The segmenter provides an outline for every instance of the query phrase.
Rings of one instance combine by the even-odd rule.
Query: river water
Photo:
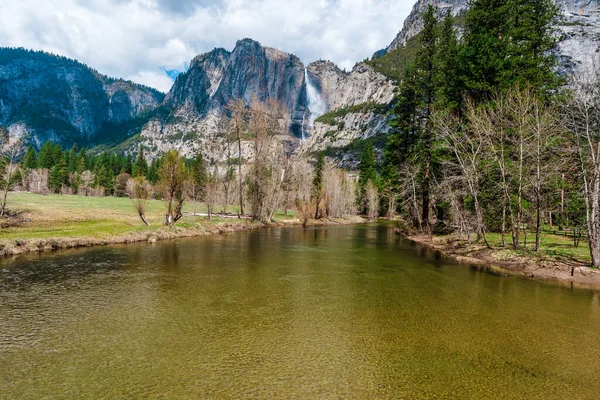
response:
[[[394,235],[388,225],[272,229],[173,242],[119,246],[22,257],[0,265],[0,399],[75,398],[299,398],[537,398],[596,398],[600,392],[600,297],[598,292],[492,274],[473,267],[458,265]]]

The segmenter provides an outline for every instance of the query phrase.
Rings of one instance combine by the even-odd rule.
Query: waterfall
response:
[[[327,107],[320,94],[318,88],[314,85],[309,76],[307,68],[306,67],[304,72],[305,76],[306,93],[307,107],[307,112],[303,115],[302,130],[302,137],[303,141],[307,137],[306,132],[311,130],[316,119],[327,111]],[[305,119],[308,113],[308,121]]]
[[[302,140],[304,141],[306,138],[306,131],[305,133],[306,127],[305,128],[306,120],[306,115],[308,111],[308,110],[303,113],[302,124],[301,132]],[[308,104],[308,100],[307,98],[307,102]]]

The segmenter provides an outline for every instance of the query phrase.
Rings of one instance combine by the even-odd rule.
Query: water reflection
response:
[[[274,229],[147,245],[139,244],[14,259],[0,270],[0,398],[198,397],[369,398],[427,397],[593,398],[600,386],[596,371],[600,365],[600,347],[596,338],[600,325],[600,293],[502,276],[481,267],[456,265],[435,252],[410,243],[395,235],[389,225],[295,229]]]

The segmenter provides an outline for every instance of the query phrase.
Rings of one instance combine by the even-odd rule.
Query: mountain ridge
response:
[[[559,10],[560,16],[555,23],[554,27],[558,34],[558,44],[557,54],[560,60],[561,68],[564,72],[572,73],[577,72],[589,67],[588,58],[600,50],[600,2],[596,0],[553,0]],[[413,38],[420,32],[423,26],[422,16],[430,3],[438,9],[437,17],[442,19],[449,10],[453,16],[458,17],[469,9],[469,0],[417,0],[411,12],[404,22],[403,27],[388,47],[375,53],[372,58],[377,58],[405,46]]]
[[[58,68],[43,68],[30,60],[17,67],[5,53],[12,51],[38,54],[27,50],[0,50],[0,125],[7,126],[12,134],[29,138],[38,145],[45,140],[84,144],[105,144],[109,147],[124,141],[119,149],[134,153],[141,142],[148,150],[149,157],[174,147],[190,157],[200,151],[217,160],[223,139],[223,130],[219,123],[230,99],[243,99],[247,104],[253,99],[275,98],[283,104],[288,117],[291,146],[302,152],[313,152],[335,147],[344,147],[356,140],[386,134],[389,117],[380,112],[394,99],[396,87],[392,76],[374,65],[375,60],[357,63],[351,71],[344,71],[330,61],[319,60],[306,65],[295,55],[263,45],[246,37],[238,41],[232,50],[217,48],[194,57],[186,71],[178,75],[167,94],[130,82],[105,76],[78,61],[41,52],[52,61],[64,64]],[[600,50],[600,3],[587,0],[556,0],[563,13],[557,23],[560,34],[558,54],[565,73],[589,68],[586,59]],[[448,11],[459,18],[469,5],[468,0],[418,0],[399,33],[384,52],[388,54],[408,46],[422,28],[421,14],[429,4],[438,5],[440,18]],[[318,118],[323,113],[332,113],[328,118]],[[41,107],[42,113],[34,113],[36,105]],[[43,82],[56,82],[55,88]],[[405,52],[401,57],[408,59],[411,55]]]
[[[246,38],[238,41],[232,51],[219,48],[194,57],[187,71],[179,75],[161,107],[164,114],[153,117],[141,131],[140,140],[151,155],[175,147],[187,155],[202,151],[214,158],[220,158],[214,149],[223,136],[219,126],[220,116],[226,113],[226,106],[231,99],[243,99],[248,105],[254,97],[262,101],[274,97],[282,103],[287,114],[291,139],[296,138],[296,146],[308,127],[309,121],[321,115],[310,109],[307,79],[316,87],[323,102],[324,112],[365,102],[390,102],[393,97],[393,85],[389,80],[364,63],[359,63],[348,73],[329,61],[316,61],[305,66],[297,56],[265,46],[254,40]]]
[[[21,136],[39,147],[44,141],[51,140],[67,145],[73,144],[90,145],[109,140],[120,140],[125,138],[123,131],[133,128],[130,124],[136,120],[138,126],[164,99],[164,95],[157,90],[125,80],[109,77],[78,61],[46,52],[27,50],[20,48],[0,48],[0,125],[5,126],[12,135]]]

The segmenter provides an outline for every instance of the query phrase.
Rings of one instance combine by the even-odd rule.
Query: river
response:
[[[0,264],[0,399],[79,398],[322,398],[597,398],[600,388],[600,293],[496,274],[452,262],[394,235],[388,225],[313,228],[280,228],[158,243],[125,245],[20,257]]]

